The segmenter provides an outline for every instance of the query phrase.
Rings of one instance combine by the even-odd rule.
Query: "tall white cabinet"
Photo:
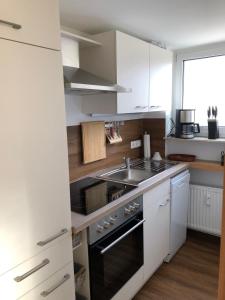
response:
[[[69,196],[69,184],[65,119],[64,94],[61,55],[59,49],[59,30],[52,31],[51,26],[58,28],[58,1],[25,1],[20,1],[21,7],[17,10],[16,1],[1,1],[4,21],[20,22],[24,26],[30,24],[30,32],[23,35],[19,30],[0,22],[0,80],[1,84],[0,95],[0,137],[1,141],[0,154],[1,167],[0,172],[1,183],[0,197],[0,294],[2,299],[13,300],[20,298],[30,299],[34,298],[25,296],[41,283],[47,281],[42,290],[49,292],[45,299],[60,299],[61,291],[66,284],[68,288],[66,300],[74,300],[74,294],[72,254],[70,209]],[[42,17],[50,17],[52,12],[54,24],[50,24],[50,30],[46,19],[46,32],[42,34],[43,29],[35,29],[31,24],[39,23]],[[36,295],[35,299],[43,299],[41,293]],[[60,270],[60,276],[51,277]],[[13,15],[7,7],[6,3],[11,7]],[[54,47],[53,51],[47,48]]]

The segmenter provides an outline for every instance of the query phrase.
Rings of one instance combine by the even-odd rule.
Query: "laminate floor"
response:
[[[213,300],[217,299],[218,274],[219,264],[219,238],[199,233],[192,231],[188,231],[188,238],[186,243],[179,251],[169,264],[163,264],[138,293],[133,300]]]

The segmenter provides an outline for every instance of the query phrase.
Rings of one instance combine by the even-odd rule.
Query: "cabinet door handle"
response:
[[[67,233],[69,231],[66,229],[67,228],[63,229],[58,233],[51,237],[43,241],[39,241],[37,244],[37,245],[42,247],[54,240],[63,235]]]
[[[136,109],[142,108],[143,109],[147,108],[149,106],[142,106],[138,105],[140,106],[135,106]]]
[[[40,264],[33,268],[29,271],[25,273],[22,275],[16,277],[13,279],[17,282],[21,282],[22,281],[31,275],[45,266],[50,263],[50,260],[48,259],[44,259]]]
[[[69,280],[71,276],[69,274],[65,274],[61,280],[57,283],[48,289],[40,293],[40,294],[42,297],[46,297],[59,287],[63,284],[68,280]]]
[[[166,206],[170,201],[168,198],[165,203],[158,205],[161,207]]]
[[[23,27],[19,24],[18,24],[11,22],[3,20],[0,20],[0,23],[10,26],[14,29],[18,30],[22,28]]]

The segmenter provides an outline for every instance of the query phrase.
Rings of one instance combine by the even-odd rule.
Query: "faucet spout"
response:
[[[122,158],[124,159],[127,170],[130,171],[130,159],[131,158],[127,157]]]

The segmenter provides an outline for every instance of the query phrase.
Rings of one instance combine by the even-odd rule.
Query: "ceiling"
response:
[[[165,43],[168,48],[175,49],[186,48],[211,43],[225,41],[225,0],[60,0],[61,20],[62,25],[76,29],[87,33],[92,34],[114,29],[117,29],[149,41],[153,40]]]

